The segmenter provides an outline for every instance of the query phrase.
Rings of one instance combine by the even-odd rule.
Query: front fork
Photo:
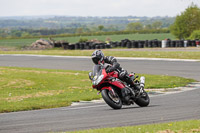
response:
[[[113,97],[117,97],[116,94],[116,92],[114,91],[112,87],[108,86],[109,87],[103,87],[97,94],[99,95],[100,94],[102,90],[106,89],[110,91],[112,93],[110,93]]]

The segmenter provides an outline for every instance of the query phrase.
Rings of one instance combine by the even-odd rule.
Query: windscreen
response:
[[[101,75],[102,71],[102,66],[100,65],[94,65],[92,75],[94,76],[92,77],[97,76]]]

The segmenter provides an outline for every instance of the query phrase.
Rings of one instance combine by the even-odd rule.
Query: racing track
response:
[[[86,129],[95,128],[134,125],[164,122],[179,120],[200,119],[200,88],[194,90],[168,95],[160,95],[151,97],[151,102],[149,107],[141,108],[135,105],[126,107],[120,110],[113,110],[104,103],[91,103],[83,105],[50,109],[17,112],[0,114],[0,133],[21,132],[39,132],[62,131]],[[122,66],[130,72],[132,70],[138,73],[161,74],[179,76],[200,80],[200,62],[178,61],[166,61],[144,60],[134,60],[120,59],[119,62]],[[86,58],[59,57],[43,56],[24,56],[4,55],[0,55],[0,66],[9,66],[30,67],[54,69],[88,70],[90,70],[93,64],[90,59]]]

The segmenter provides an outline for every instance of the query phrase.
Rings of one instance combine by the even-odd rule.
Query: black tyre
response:
[[[150,99],[147,93],[144,91],[140,98],[139,98],[134,102],[141,107],[145,107],[149,105],[150,101]]]
[[[113,90],[113,92],[106,89],[102,90],[101,94],[104,100],[111,108],[116,109],[121,109],[122,105],[122,101],[121,100],[117,93]],[[114,96],[113,94],[114,91]]]

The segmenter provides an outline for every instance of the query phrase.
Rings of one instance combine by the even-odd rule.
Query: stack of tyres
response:
[[[171,41],[171,47],[176,47],[176,41],[172,40],[174,41]]]
[[[175,43],[171,40],[167,40],[169,41],[168,44],[169,42],[169,47],[174,47],[173,43]]]
[[[180,40],[179,44],[180,42],[179,47],[184,47],[184,40]]]
[[[158,47],[161,47],[162,42],[159,40],[158,43]]]
[[[67,49],[69,44],[67,41],[66,43],[62,43],[62,47],[63,49]]]
[[[96,48],[95,44],[91,42],[90,45],[91,49],[95,49]]]
[[[162,47],[162,41],[156,39],[154,40],[131,40],[125,39],[120,42],[114,42],[104,43],[86,42],[71,44],[67,43],[59,43],[59,47],[61,44],[62,48],[67,49],[72,49],[70,50],[77,49],[81,49],[79,50],[88,49],[106,49],[119,47],[134,48],[142,48],[146,47],[151,48],[158,47]],[[200,40],[173,40],[167,39],[166,42],[166,47],[193,47],[200,46]]]
[[[85,44],[85,49],[91,49],[90,44],[91,43],[87,42]]]
[[[122,47],[122,42],[119,42],[117,45],[117,47]]]
[[[191,42],[191,47],[196,47],[196,42],[197,41],[193,40]]]
[[[179,40],[176,40],[176,44],[175,47],[179,47]]]
[[[116,47],[121,47],[121,42],[116,42]]]
[[[191,40],[187,40],[187,47],[191,47],[192,45],[192,44]]]
[[[152,41],[152,46],[153,48],[158,47],[158,43],[157,39],[153,40]]]
[[[111,47],[114,48],[119,47],[119,42],[110,42],[109,44],[111,49]]]
[[[105,44],[105,48],[107,49],[111,48],[111,44],[109,43],[107,44]]]
[[[132,43],[132,47],[134,48],[138,48],[138,41],[136,40],[135,39]]]
[[[131,48],[135,48],[137,44],[136,45],[136,40],[132,40],[130,41],[131,45]]]
[[[129,40],[126,45],[128,49],[129,48],[132,48],[132,44]]]
[[[138,44],[138,48],[144,48],[144,41],[140,41],[139,39]]]
[[[80,43],[80,50],[83,50],[84,48],[84,43]]]
[[[73,50],[75,49],[75,44],[70,44],[72,45],[68,45],[68,49]]]
[[[148,41],[147,39],[144,43],[144,46],[145,48],[148,47]]]
[[[150,41],[152,40],[148,41],[148,48],[152,48],[152,41]]]
[[[100,44],[99,46],[96,42],[95,44],[95,49],[100,49]]]
[[[97,45],[100,45],[100,49],[105,49],[105,44],[103,43],[101,43]]]
[[[127,45],[130,41],[130,43],[132,42],[128,39],[125,39],[121,41],[121,47],[127,47]]]
[[[190,41],[191,45],[189,46],[194,47],[195,45],[195,41],[193,40]]]
[[[126,41],[124,40],[122,40],[121,43],[121,47],[124,47],[126,44],[125,45]]]
[[[80,44],[78,43],[75,44],[75,49],[80,49]]]
[[[114,48],[115,48],[117,44],[115,43],[117,42],[110,42],[109,44]],[[107,49],[107,44],[106,47]]]
[[[166,47],[171,47],[171,40],[169,39],[167,39]]]
[[[123,41],[121,46],[124,47],[126,47],[127,41],[125,41],[127,40]]]

